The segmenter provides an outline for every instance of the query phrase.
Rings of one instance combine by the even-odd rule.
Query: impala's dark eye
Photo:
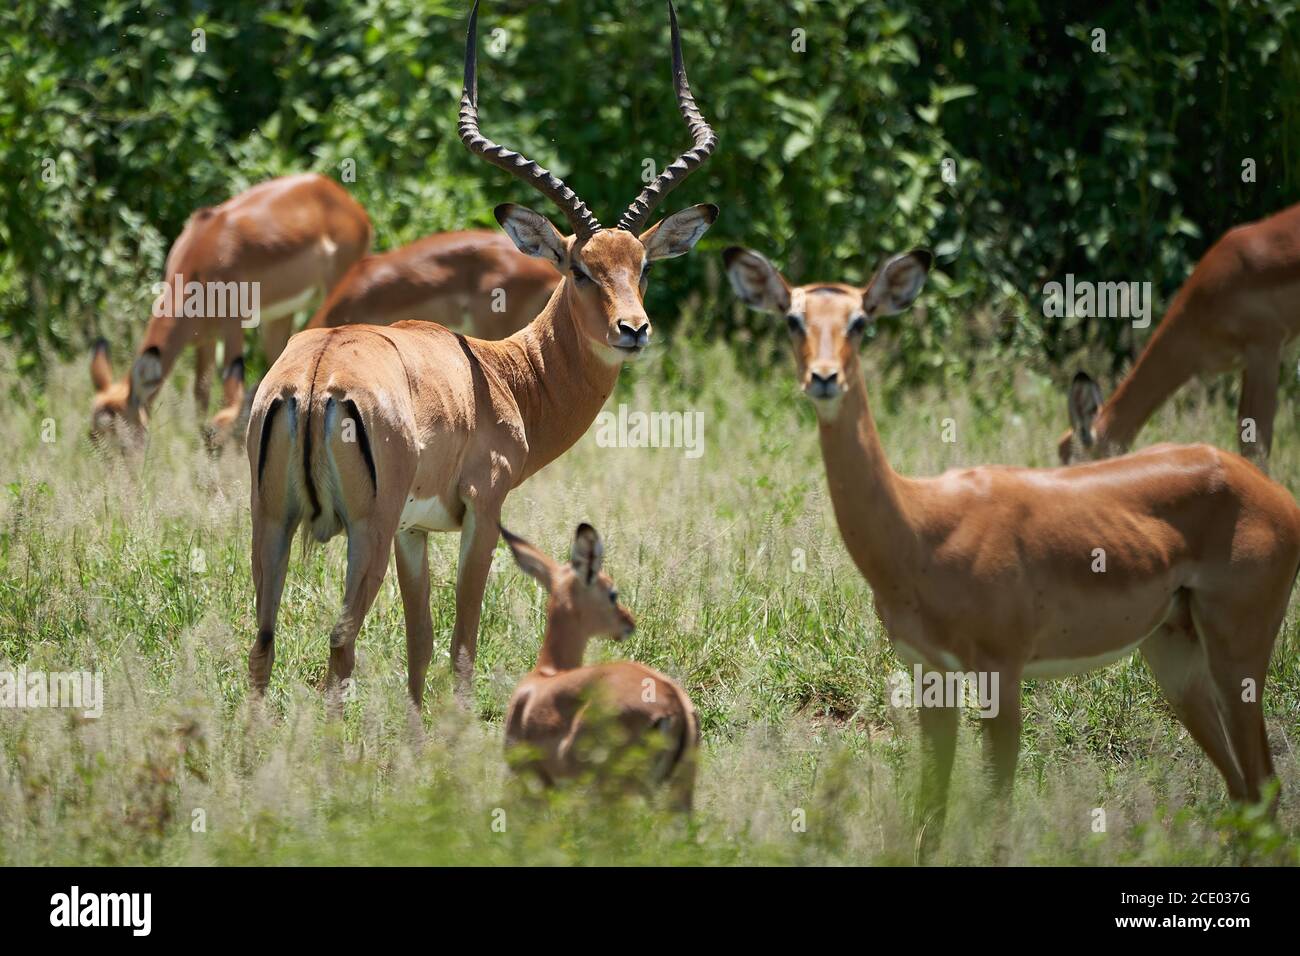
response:
[[[579,267],[575,265],[571,267],[571,273],[577,283],[582,284],[588,283],[592,281],[588,275]]]
[[[847,330],[848,335],[853,336],[861,335],[865,331],[867,324],[867,320],[864,314],[859,313],[853,316],[850,320]]]
[[[646,281],[651,270],[651,264],[648,260],[643,266],[641,273],[640,279],[641,283]]]
[[[791,334],[798,335],[804,334],[805,330],[804,318],[798,314],[792,313],[786,316],[788,328]]]
[[[612,590],[609,592],[609,596],[611,604],[616,605],[618,601],[618,590]]]

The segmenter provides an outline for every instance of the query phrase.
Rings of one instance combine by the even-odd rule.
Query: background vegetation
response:
[[[1101,5],[1080,0],[994,0],[981,4],[861,0],[681,0],[687,62],[702,107],[722,136],[718,154],[665,207],[713,199],[724,212],[700,252],[654,285],[652,315],[694,294],[713,334],[745,338],[764,320],[734,309],[714,252],[740,240],[765,252],[797,279],[865,280],[883,255],[920,242],[937,250],[942,269],[926,322],[903,325],[896,355],[907,382],[967,371],[990,348],[1057,363],[1089,341],[1118,363],[1134,349],[1125,323],[1044,319],[1037,289],[1067,272],[1096,279],[1151,280],[1163,303],[1220,232],[1294,202],[1300,177],[1300,7],[1298,0],[1169,0]],[[379,249],[466,224],[492,225],[490,208],[509,198],[547,208],[544,199],[465,153],[454,131],[468,0],[158,2],[109,0],[91,12],[74,0],[17,0],[0,15],[0,330],[22,346],[21,364],[34,367],[105,334],[115,344],[137,341],[168,246],[190,212],[273,175],[311,169],[338,176],[344,159],[356,160],[355,194],[373,215]],[[483,6],[482,110],[485,129],[559,172],[609,222],[635,196],[645,158],[662,167],[687,142],[670,93],[665,15],[658,3],[618,0],[492,0]],[[1257,162],[1257,183],[1242,183],[1241,163]],[[945,157],[956,161],[957,183],[940,177]],[[205,30],[206,52],[192,53],[194,29]],[[1106,53],[1093,52],[1095,29],[1105,30]],[[951,349],[954,334],[976,347]]]
[[[510,498],[505,521],[556,554],[582,518],[606,536],[607,565],[641,624],[634,640],[592,654],[638,658],[679,678],[701,709],[705,738],[696,815],[688,826],[643,806],[598,806],[578,792],[536,801],[508,778],[500,748],[502,707],[539,648],[541,593],[500,554],[486,596],[473,716],[452,707],[447,670],[456,540],[434,535],[435,668],[421,727],[407,724],[401,603],[390,574],[358,640],[360,694],[340,724],[325,725],[320,690],[345,558],[339,541],[291,563],[268,714],[249,713],[244,660],[254,632],[245,460],[202,451],[183,369],[162,393],[143,459],[94,458],[84,438],[89,395],[84,347],[102,333],[121,357],[138,341],[168,246],[191,211],[276,174],[357,166],[351,189],[372,214],[381,250],[437,230],[491,224],[490,208],[510,199],[555,212],[511,178],[468,156],[453,134],[467,0],[184,3],[14,0],[0,12],[0,380],[20,411],[0,420],[0,668],[96,669],[105,673],[106,715],[90,722],[60,710],[6,711],[0,721],[0,863],[404,862],[893,863],[915,859],[907,812],[915,771],[916,714],[889,708],[885,680],[899,669],[830,515],[811,410],[793,393],[782,331],[734,304],[717,253],[737,241],[763,250],[793,278],[865,280],[883,254],[924,242],[941,262],[920,302],[864,350],[881,430],[895,468],[920,475],[980,462],[1050,465],[1066,417],[1060,386],[1079,356],[1120,368],[1136,347],[1128,324],[1044,319],[1036,291],[1050,278],[1153,281],[1159,306],[1221,231],[1295,202],[1300,173],[1300,3],[1174,0],[1159,3],[680,0],[688,66],[701,105],[722,136],[719,152],[664,208],[712,199],[723,216],[694,253],[655,271],[649,312],[670,334],[620,379],[615,405],[705,412],[706,453],[695,461],[674,450],[598,448],[590,434]],[[1015,805],[983,803],[975,718],[965,720],[944,863],[1300,863],[1300,603],[1293,601],[1271,669],[1265,706],[1283,793],[1276,823],[1228,805],[1219,776],[1174,719],[1139,656],[1071,681],[1030,682]],[[665,17],[658,3],[623,0],[484,0],[480,102],[485,129],[559,172],[610,222],[638,191],[643,160],[664,164],[687,142],[670,93]],[[1150,438],[1236,445],[1220,382],[1192,383],[1147,426]],[[1300,491],[1300,430],[1285,403],[1274,442],[1273,477]],[[1256,159],[1258,182],[1241,182],[1245,157]],[[957,443],[939,440],[946,418],[957,422]],[[1106,53],[1092,51],[1092,29],[1106,30]],[[1107,832],[1093,832],[1094,808],[1107,810]],[[957,183],[942,180],[942,160],[955,160]]]

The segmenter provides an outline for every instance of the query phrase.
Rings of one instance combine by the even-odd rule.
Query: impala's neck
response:
[[[615,386],[621,364],[597,353],[598,346],[581,330],[577,304],[567,279],[560,283],[543,311],[532,323],[502,343],[507,362],[503,371],[520,410],[528,445],[528,456],[521,481],[565,452],[587,431]]]
[[[908,574],[913,561],[916,533],[906,506],[907,482],[894,472],[887,461],[867,401],[865,382],[857,369],[851,369],[846,378],[851,384],[839,399],[839,409],[820,418],[819,435],[831,498],[842,539],[856,564],[877,592]]]
[[[582,666],[589,637],[581,635],[573,625],[572,614],[552,600],[548,605],[546,629],[536,668],[540,673],[549,674],[572,670]]]
[[[1116,453],[1123,453],[1129,449],[1146,422],[1181,385],[1197,374],[1199,365],[1193,343],[1186,341],[1180,331],[1180,320],[1186,308],[1181,292],[1163,318],[1133,367],[1098,413],[1095,425],[1096,440],[1101,447]]]

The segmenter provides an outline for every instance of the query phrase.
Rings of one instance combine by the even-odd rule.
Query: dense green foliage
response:
[[[1300,180],[1300,7],[1295,0],[1168,0],[1122,4],[996,0],[984,4],[838,0],[681,0],[687,62],[700,103],[722,136],[714,159],[664,206],[712,199],[724,213],[699,252],[653,285],[652,313],[669,320],[685,296],[698,293],[712,333],[748,336],[764,321],[737,309],[721,277],[717,251],[738,241],[765,251],[795,279],[865,279],[883,254],[921,242],[938,250],[941,267],[926,321],[906,324],[897,341],[906,380],[970,366],[982,349],[951,349],[954,334],[1058,361],[1085,340],[1098,341],[1118,360],[1133,350],[1124,322],[1085,328],[1042,317],[1037,289],[1068,271],[1098,279],[1152,280],[1163,302],[1218,232],[1293,202]],[[494,203],[513,198],[555,212],[523,186],[465,154],[454,131],[467,0],[200,3],[109,0],[93,9],[72,0],[16,0],[0,14],[0,327],[22,346],[22,364],[39,367],[50,350],[67,354],[100,333],[117,342],[137,340],[167,248],[189,213],[271,175],[312,169],[338,176],[344,159],[356,160],[355,194],[372,213],[381,249],[442,229],[490,223]],[[484,129],[558,171],[609,222],[636,195],[647,158],[661,168],[687,141],[670,92],[665,14],[658,4],[614,0],[486,2],[482,14]],[[1242,182],[1244,158],[1257,162],[1257,183]],[[955,185],[940,176],[945,157],[956,161]],[[1105,30],[1106,52],[1094,52],[1094,29]],[[195,29],[204,30],[205,51],[193,52]]]

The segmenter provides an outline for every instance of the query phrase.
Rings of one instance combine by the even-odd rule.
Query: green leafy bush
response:
[[[883,255],[917,243],[935,248],[941,265],[924,313],[897,322],[893,341],[902,383],[967,373],[988,347],[1059,363],[1083,344],[1098,343],[1119,363],[1137,346],[1127,324],[1044,318],[1038,289],[1063,274],[1151,281],[1165,302],[1218,233],[1293,202],[1300,177],[1300,48],[1296,0],[1172,0],[1155,6],[1000,0],[985,4],[821,0],[681,1],[687,63],[698,100],[722,137],[716,157],[665,203],[716,201],[724,214],[698,251],[655,279],[650,309],[668,328],[683,299],[697,295],[706,335],[746,338],[771,334],[764,319],[736,307],[720,271],[719,249],[739,241],[763,250],[796,281],[831,278],[865,282]],[[373,215],[380,249],[441,229],[490,224],[493,204],[512,199],[555,212],[523,186],[466,154],[454,134],[467,2],[231,2],[217,11],[204,3],[109,0],[94,11],[70,0],[16,0],[0,17],[0,327],[22,346],[24,367],[39,371],[48,352],[68,353],[100,333],[121,344],[138,339],[168,245],[190,212],[271,175],[311,169],[338,176],[345,160],[356,162],[355,194]],[[484,129],[556,170],[609,222],[636,195],[647,160],[660,170],[688,140],[672,100],[664,10],[626,0],[501,2],[482,7],[481,103]],[[1257,182],[1242,182],[1245,159],[1256,161]],[[954,162],[956,182],[944,181],[943,160]]]

